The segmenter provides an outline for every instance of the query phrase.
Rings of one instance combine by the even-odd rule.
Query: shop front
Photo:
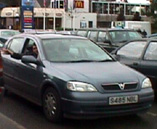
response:
[[[34,17],[35,29],[43,29],[44,23],[45,20],[45,29],[53,29],[54,27],[54,22],[55,24],[55,28],[57,29],[62,27],[62,23],[63,19],[64,9],[60,9],[46,8],[34,8],[34,15],[33,13]],[[20,9],[19,7],[15,7],[11,8],[12,7],[5,7],[7,8],[3,8],[1,12],[1,20],[2,18],[1,22],[5,28],[9,28],[10,25],[11,27],[12,25],[13,29],[20,30],[21,25],[20,16],[21,16],[20,13]]]

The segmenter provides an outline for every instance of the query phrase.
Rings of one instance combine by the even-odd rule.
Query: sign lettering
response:
[[[75,8],[84,8],[84,1],[76,0],[75,1]]]

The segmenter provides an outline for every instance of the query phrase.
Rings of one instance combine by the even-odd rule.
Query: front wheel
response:
[[[61,104],[60,97],[56,90],[53,88],[50,87],[46,89],[43,95],[43,110],[46,117],[49,121],[54,122],[58,122],[62,119],[62,115]]]

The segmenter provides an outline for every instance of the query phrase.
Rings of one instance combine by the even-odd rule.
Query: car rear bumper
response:
[[[88,101],[82,101],[74,100],[62,99],[63,105],[63,109],[64,115],[65,117],[74,118],[89,119],[105,117],[114,116],[119,116],[123,115],[134,114],[142,112],[146,112],[152,105],[154,98],[154,94],[152,90],[147,91],[147,90],[142,91],[144,92],[137,92],[132,94],[137,94],[139,97],[139,102],[134,104],[130,104],[114,105],[109,105],[108,99],[109,97],[108,95],[104,95],[104,100],[102,100],[102,98],[94,100],[95,97],[93,95],[93,101],[92,99]],[[122,95],[129,95],[126,93]],[[117,96],[116,94],[113,96]],[[122,94],[120,94],[121,97]]]

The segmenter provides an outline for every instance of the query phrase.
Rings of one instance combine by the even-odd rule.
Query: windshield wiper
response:
[[[79,60],[69,61],[70,62],[98,62],[95,60],[91,60],[81,59],[83,60]]]
[[[73,63],[86,62],[110,62],[115,61],[110,59],[100,60],[88,60],[82,59],[84,60],[80,60],[68,61],[64,61],[64,63]]]
[[[124,43],[128,41],[129,40],[123,40],[119,42]]]
[[[110,59],[107,59],[98,61],[99,62],[111,62],[115,61]]]

